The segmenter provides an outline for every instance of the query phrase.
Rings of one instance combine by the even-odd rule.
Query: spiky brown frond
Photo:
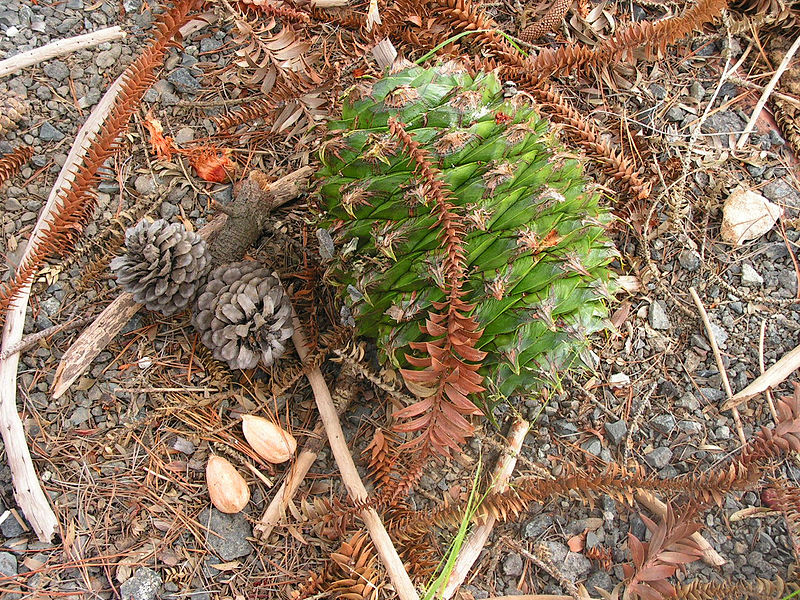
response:
[[[461,300],[466,270],[464,243],[466,227],[452,200],[451,194],[431,156],[395,118],[389,118],[388,123],[390,135],[400,142],[404,152],[411,160],[425,199],[433,204],[434,226],[438,229],[444,254],[442,269],[444,276],[442,290],[447,296],[444,302],[434,302],[427,319],[420,328],[429,341],[409,343],[411,348],[420,352],[421,356],[406,355],[408,362],[419,369],[403,369],[401,373],[407,385],[421,400],[396,412],[395,417],[404,421],[394,427],[399,432],[423,432],[420,436],[406,444],[448,455],[451,450],[457,450],[473,432],[473,427],[465,417],[482,412],[467,398],[471,394],[485,391],[478,370],[486,354],[475,347],[482,333],[472,313],[474,306]]]
[[[320,574],[310,576],[307,583],[299,590],[296,600],[302,599],[321,592],[327,598],[339,598],[349,600],[372,600],[378,598],[378,594],[383,585],[383,574],[374,548],[366,531],[360,531],[354,534],[333,553]]]
[[[796,558],[800,559],[800,487],[790,485],[777,479],[773,485],[762,490],[761,499],[763,504],[773,509],[781,512],[786,520],[787,526],[794,549]]]
[[[33,148],[29,146],[20,146],[10,153],[0,157],[0,185],[15,175],[28,160],[33,156],[34,152]]]
[[[285,2],[270,0],[240,0],[236,3],[238,8],[245,12],[252,12],[271,17],[278,17],[290,21],[300,23],[308,23],[311,18],[309,14],[297,9]]]
[[[794,381],[794,395],[780,397],[775,403],[777,415],[777,421],[773,428],[762,427],[751,443],[742,450],[741,460],[745,465],[777,457],[788,451],[800,451],[800,383]]]
[[[180,37],[179,29],[186,23],[199,0],[182,0],[160,17],[155,27],[156,33],[153,40],[125,71],[122,76],[122,85],[112,108],[89,148],[81,165],[75,173],[69,188],[62,193],[41,237],[18,269],[14,277],[0,289],[0,320],[4,319],[7,308],[25,286],[31,282],[40,267],[48,257],[70,248],[82,229],[89,222],[95,207],[94,189],[102,175],[103,164],[117,150],[117,140],[127,125],[131,115],[137,110],[143,95],[155,81],[154,69],[162,64],[166,52]]]
[[[680,518],[676,517],[672,507],[668,503],[666,515],[658,526],[644,515],[640,515],[653,536],[649,542],[643,542],[630,532],[628,536],[628,547],[632,556],[632,564],[622,565],[628,579],[627,593],[632,599],[657,600],[663,597],[671,597],[675,595],[675,587],[667,581],[677,570],[685,565],[698,560],[702,555],[702,550],[690,536],[701,528],[701,524],[691,521],[692,511],[684,512]]]
[[[266,118],[268,114],[276,108],[277,104],[272,96],[257,98],[249,101],[230,114],[214,117],[213,119],[218,131],[226,131],[242,124],[254,121],[257,119]]]

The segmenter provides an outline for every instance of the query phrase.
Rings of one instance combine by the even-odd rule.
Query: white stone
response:
[[[721,230],[721,237],[727,242],[738,245],[750,240],[756,239],[772,229],[777,221],[783,215],[783,209],[756,192],[739,187],[731,193],[724,203]]]

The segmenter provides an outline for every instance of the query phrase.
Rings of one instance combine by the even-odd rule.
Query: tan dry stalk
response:
[[[711,324],[703,304],[694,287],[690,287],[689,291],[698,310],[706,330],[707,335],[722,379],[729,402],[733,395],[732,389],[722,359],[715,337],[711,328]],[[738,409],[732,405],[731,409],[738,435],[743,446],[748,442],[744,433],[741,418]]]
[[[118,25],[77,36],[53,42],[41,47],[21,53],[10,58],[0,61],[0,77],[8,75],[29,66],[36,65],[44,61],[79,50],[93,47],[105,42],[110,42],[122,39],[127,35]]]
[[[311,386],[321,419],[328,437],[329,443],[341,475],[342,480],[352,500],[357,503],[367,501],[368,494],[361,480],[347,445],[331,395],[320,369],[316,368],[309,371],[306,376]],[[419,596],[377,512],[372,508],[367,508],[359,512],[368,530],[374,546],[401,600],[418,600]],[[293,315],[294,333],[292,338],[301,361],[305,361],[310,352],[307,346],[302,325],[296,315]]]

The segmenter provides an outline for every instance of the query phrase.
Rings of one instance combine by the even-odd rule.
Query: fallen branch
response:
[[[742,390],[733,396],[722,406],[722,410],[726,410],[734,408],[751,398],[765,391],[778,385],[791,375],[794,371],[800,368],[800,345],[799,345],[786,354],[763,374]]]
[[[732,398],[733,394],[727,374],[716,339],[711,328],[711,324],[705,308],[694,287],[690,287],[689,291],[702,319],[716,362],[728,399]],[[742,445],[746,445],[747,441],[743,429],[741,418],[737,408],[734,405],[731,409],[735,424],[736,429]],[[723,406],[722,410],[726,410]]]
[[[51,390],[53,398],[57,400],[90,365],[94,359],[119,333],[124,326],[142,306],[134,301],[130,293],[123,293],[108,305],[91,325],[84,330],[62,357],[57,369]],[[269,205],[265,210],[272,210],[295,198],[303,192],[313,169],[309,167],[303,167],[271,183],[259,181],[259,185],[264,193],[269,196]],[[197,232],[205,239],[210,239],[223,229],[228,219],[227,215],[223,214],[216,217]]]
[[[762,110],[777,84],[780,78],[789,66],[795,54],[800,48],[800,36],[798,36],[786,54],[770,80],[765,87],[742,134],[739,138],[736,144],[736,149],[739,150],[743,148],[755,126]]]
[[[36,345],[40,341],[47,338],[62,332],[76,329],[85,325],[92,321],[93,317],[84,317],[71,320],[25,336],[22,340],[0,353],[0,360],[7,358],[12,354],[24,352]]]
[[[15,499],[41,541],[50,542],[58,523],[57,519],[42,489],[30,456],[21,420],[16,408],[16,379],[20,353],[13,353],[0,360],[0,425],[13,481]],[[113,106],[124,81],[119,77],[110,87],[78,132],[72,147],[52,189],[47,202],[37,222],[21,261],[21,265],[37,245],[51,215],[57,208],[62,191],[70,186],[75,173]],[[8,308],[2,339],[2,351],[8,350],[22,339],[26,308],[31,290],[31,283],[27,283]]]
[[[21,53],[4,60],[0,61],[0,77],[6,76],[31,65],[35,65],[55,57],[71,53],[78,50],[94,47],[102,43],[123,39],[127,35],[118,25],[89,33],[53,42],[41,47]]]
[[[319,368],[308,371],[306,376],[311,386],[321,419],[328,437],[329,443],[341,475],[342,480],[353,502],[361,502],[368,499],[368,494],[360,478],[346,442],[330,392]],[[401,600],[418,600],[419,596],[377,512],[372,508],[366,508],[359,513],[368,530],[374,546],[394,586],[395,591]],[[294,326],[293,341],[301,361],[305,362],[309,352],[299,319],[294,315],[293,320]]]
[[[718,554],[711,545],[699,532],[695,532],[690,537],[700,548],[702,552],[702,560],[707,564],[715,567],[723,565],[727,562],[722,556]],[[651,493],[643,490],[636,491],[636,500],[654,514],[660,517],[661,519],[665,518],[667,511],[667,505]]]
[[[493,514],[487,518],[486,522],[476,527],[464,543],[442,594],[442,598],[447,599],[452,597],[465,580],[470,570],[478,558],[494,527],[496,519]],[[521,447],[530,427],[530,423],[524,419],[518,418],[512,425],[507,438],[507,451],[500,457],[496,466],[493,478],[493,491],[500,492],[504,491],[513,472]]]

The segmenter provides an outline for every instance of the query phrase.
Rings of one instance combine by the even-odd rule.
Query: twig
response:
[[[359,476],[348,447],[327,385],[319,368],[309,370],[306,376],[311,386],[321,419],[328,437],[329,443],[341,475],[342,480],[352,500],[358,502],[367,500],[368,494]],[[384,565],[398,595],[403,600],[418,600],[418,595],[377,512],[372,508],[366,508],[360,512],[361,517],[368,529],[374,546]],[[304,363],[309,353],[301,323],[295,314],[293,318],[294,330],[292,338],[298,354]]]
[[[738,77],[732,76],[728,78],[730,82],[738,86],[746,87],[758,90],[763,90],[764,86],[755,83]],[[800,98],[773,90],[771,95],[800,108]]]
[[[41,340],[52,336],[62,332],[67,331],[81,327],[90,322],[95,317],[83,317],[59,324],[28,335],[19,342],[0,353],[0,360],[7,358],[12,354],[24,352],[34,346]]]
[[[699,532],[695,532],[690,537],[700,548],[702,552],[702,559],[706,564],[716,567],[725,564],[726,560],[720,555],[714,549],[711,545]],[[637,490],[636,495],[637,501],[653,513],[663,519],[666,515],[667,511],[667,506],[663,502],[650,492],[642,490]]]
[[[786,354],[763,374],[742,390],[729,399],[722,407],[722,410],[728,410],[765,391],[776,386],[782,382],[800,367],[800,345],[799,345]]]
[[[779,79],[789,66],[794,55],[800,47],[800,36],[798,36],[786,54],[767,85],[766,85],[742,134],[739,138],[736,145],[737,150],[742,149],[746,143],[750,134],[753,130],[763,108],[777,84]]]
[[[764,350],[764,345],[766,325],[766,319],[762,319],[760,328],[759,345],[759,367],[761,376],[765,373]],[[772,397],[771,390],[767,389],[765,393],[769,409],[774,421],[777,422],[777,414]]]
[[[44,61],[82,49],[93,47],[105,42],[115,41],[123,38],[127,35],[118,25],[89,33],[53,42],[44,46],[18,54],[7,59],[0,61],[0,77],[8,75],[29,66],[38,64]]]
[[[702,319],[723,383],[727,396],[729,400],[727,404],[730,404],[730,400],[733,396],[732,390],[715,337],[711,328],[711,324],[703,304],[694,287],[690,287],[689,291]],[[745,437],[739,412],[735,405],[731,407],[731,409],[738,435],[742,444],[745,445],[747,441]],[[723,410],[727,410],[723,405]]]
[[[488,517],[486,522],[476,527],[463,545],[441,597],[445,599],[451,598],[464,581],[473,565],[477,559],[491,534],[495,523],[495,518],[493,514]],[[504,491],[512,474],[517,461],[517,457],[530,427],[530,423],[519,417],[511,426],[507,440],[507,452],[501,455],[495,468],[495,472],[493,476],[493,487],[496,492]]]

